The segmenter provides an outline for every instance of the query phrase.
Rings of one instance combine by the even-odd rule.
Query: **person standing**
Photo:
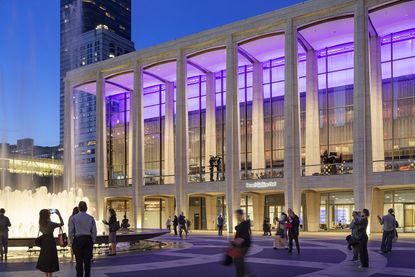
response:
[[[110,207],[109,212],[110,216],[108,221],[104,220],[103,221],[104,225],[108,225],[109,231],[108,241],[110,245],[109,253],[108,256],[115,256],[116,254],[116,233],[119,229],[119,222],[117,221],[115,209],[111,208]]]
[[[40,252],[36,267],[40,271],[44,272],[46,277],[51,277],[53,272],[59,271],[59,264],[55,238],[53,237],[54,229],[64,226],[64,222],[60,214],[59,210],[54,210],[42,209],[39,213],[39,230],[42,234],[41,241]],[[52,210],[59,217],[60,223],[56,223],[51,221],[50,216]]]
[[[76,261],[76,267],[77,277],[90,277],[91,266],[91,262],[93,250],[93,245],[96,239],[97,233],[96,225],[95,220],[91,215],[87,214],[87,205],[85,201],[80,201],[78,206],[79,208],[79,213],[73,216],[71,223],[69,234],[73,239],[73,247],[75,255]]]
[[[8,237],[9,227],[11,227],[11,224],[9,219],[5,214],[5,209],[1,207],[0,212],[0,257],[2,261],[3,259],[7,260],[8,246]]]
[[[293,240],[295,241],[296,247],[298,254],[300,254],[299,237],[299,218],[294,212],[291,208],[289,209],[288,210],[288,217],[287,221],[289,225],[287,226],[288,231],[289,243],[289,248],[288,253],[292,253],[293,244]]]
[[[218,235],[218,236],[222,236],[223,231],[224,219],[220,213],[217,219]]]
[[[386,253],[391,252],[392,248],[392,243],[395,236],[396,228],[396,220],[393,214],[394,214],[394,211],[391,207],[388,211],[388,214],[383,216],[384,217],[377,216],[378,219],[380,224],[383,225],[383,231],[381,247],[380,252],[382,253]]]
[[[171,231],[171,217],[169,216],[166,222],[166,226],[167,230]]]
[[[68,246],[70,249],[71,257],[70,262],[72,263],[74,260],[74,254],[72,246],[73,242],[73,240],[69,235],[68,240]],[[68,229],[71,224],[71,221],[74,215],[77,215],[75,214],[79,213],[79,208],[77,206],[73,208],[73,210],[72,215],[69,217],[68,222]]]
[[[358,245],[359,249],[359,253],[361,264],[358,268],[367,268],[369,267],[368,246],[368,240],[367,229],[368,223],[369,211],[368,209],[364,209],[363,208],[361,217],[356,221],[357,229],[357,235],[359,244]]]
[[[187,226],[186,219],[183,212],[182,211],[178,218],[179,230],[179,234],[181,239],[183,236],[183,232],[184,230],[186,237],[187,235],[187,231],[186,224]]]
[[[286,248],[286,233],[287,235],[286,228],[287,214],[283,212],[282,212],[279,219],[276,220],[277,228],[276,238],[274,242],[274,247],[273,247],[275,250],[279,248],[278,247],[279,245],[282,249],[285,248]]]
[[[175,214],[173,220],[174,235],[177,236],[178,232],[177,233],[178,222],[178,218]]]
[[[246,276],[246,272],[245,257],[251,245],[251,224],[249,220],[244,220],[244,213],[242,209],[237,209],[235,213],[238,223],[238,224],[235,228],[236,232],[234,240],[232,242],[233,247],[235,247],[239,250],[239,254],[233,258],[236,270],[237,277],[241,277]]]
[[[349,249],[352,248],[353,252],[353,256],[352,261],[358,261],[359,257],[359,251],[358,244],[356,244],[358,237],[358,227],[356,223],[359,219],[359,215],[357,211],[353,211],[352,216],[353,218],[350,224],[349,229],[351,230],[350,241],[348,242],[349,244]]]

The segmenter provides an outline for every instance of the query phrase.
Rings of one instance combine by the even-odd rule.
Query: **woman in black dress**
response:
[[[60,220],[60,223],[55,223],[51,221],[50,216],[51,212],[47,209],[42,209],[39,214],[39,230],[42,234],[41,243],[41,249],[36,268],[45,273],[45,277],[51,277],[53,272],[59,271],[59,264],[57,252],[55,239],[53,235],[54,229],[65,225],[59,211],[57,210],[54,211],[58,216]]]
[[[108,241],[110,245],[109,252],[108,256],[115,256],[116,254],[116,233],[118,230],[119,223],[117,223],[116,213],[114,209],[110,208],[109,211],[110,216],[108,221],[104,220],[103,221],[104,224],[108,225],[109,229],[109,234]]]

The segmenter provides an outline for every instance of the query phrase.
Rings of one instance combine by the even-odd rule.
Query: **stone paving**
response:
[[[369,241],[370,268],[363,270],[357,268],[359,263],[350,261],[352,252],[346,249],[343,239],[344,235],[333,236],[320,233],[317,237],[304,235],[300,238],[301,248],[300,256],[295,251],[291,254],[282,249],[276,250],[272,249],[272,237],[255,236],[253,243],[247,258],[249,270],[254,276],[371,276],[375,277],[388,276],[392,277],[403,276],[415,276],[415,238],[402,238],[394,245],[392,253],[386,254],[378,253],[380,243],[377,237]],[[164,236],[159,240],[175,244],[176,248],[155,250],[138,253],[122,253],[114,257],[98,258],[93,264],[92,276],[108,276],[115,277],[138,276],[153,276],[164,277],[179,276],[216,277],[235,276],[234,266],[224,266],[220,264],[224,250],[227,246],[229,238],[199,233],[192,234],[186,239],[182,240],[171,235]],[[34,276],[43,276],[41,272],[35,271],[35,260],[23,262],[0,263],[0,276]],[[52,276],[76,276],[73,263],[61,262],[61,271]]]

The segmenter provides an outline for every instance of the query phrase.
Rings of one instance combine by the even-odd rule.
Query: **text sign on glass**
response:
[[[247,183],[246,184],[246,188],[264,188],[277,187],[277,182],[275,181],[271,181],[267,182],[263,181],[257,181],[259,182]]]

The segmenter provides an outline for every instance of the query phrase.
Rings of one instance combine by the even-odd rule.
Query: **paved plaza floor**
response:
[[[378,236],[374,236],[369,243],[370,268],[365,270],[358,270],[358,263],[350,261],[352,253],[346,248],[344,240],[345,234],[336,235],[319,233],[318,235],[304,234],[300,237],[301,249],[300,256],[295,251],[291,254],[282,249],[276,250],[272,249],[272,237],[255,236],[247,260],[248,267],[253,276],[370,276],[377,277],[388,276],[392,277],[401,276],[415,276],[415,239],[410,237],[403,237],[395,244],[392,253],[386,254],[378,253],[380,243]],[[154,250],[134,253],[121,253],[114,257],[106,257],[98,258],[93,262],[92,276],[108,276],[112,277],[145,276],[170,277],[175,276],[216,277],[235,276],[234,266],[224,266],[220,264],[224,250],[228,245],[229,238],[225,236],[219,238],[212,233],[193,233],[186,239],[181,240],[172,235],[162,236],[159,240],[173,244],[174,248]],[[32,277],[43,276],[40,272],[35,270],[35,261],[0,263],[0,277],[28,276]],[[68,262],[61,262],[61,271],[56,273],[52,276],[75,276],[75,265]]]

